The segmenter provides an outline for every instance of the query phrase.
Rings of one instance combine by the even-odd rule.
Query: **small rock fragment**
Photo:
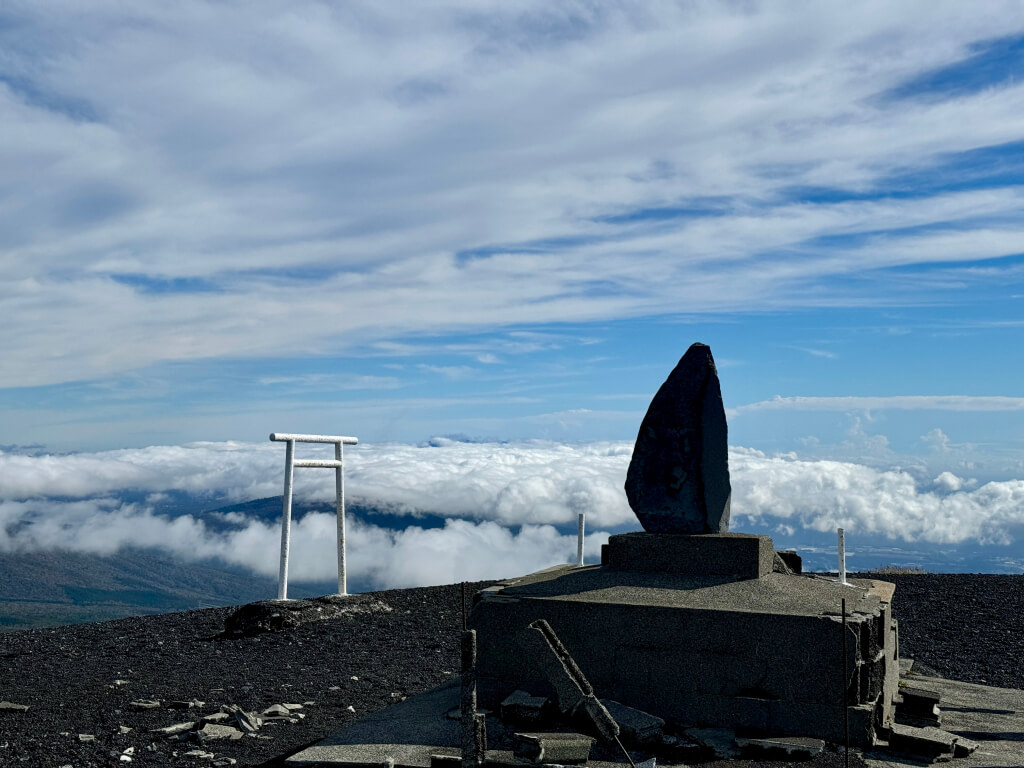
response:
[[[142,699],[138,700],[135,700],[129,703],[128,707],[133,710],[140,711],[158,708],[161,706],[159,701],[153,700]]]
[[[6,701],[0,701],[0,713],[7,712],[25,712],[31,708],[27,705],[23,705]]]
[[[225,739],[229,739],[236,740],[242,738],[243,732],[237,728],[230,726],[209,723],[205,723],[202,728],[196,731],[196,736],[201,743],[212,740]]]
[[[177,710],[185,710],[195,708],[200,708],[204,706],[205,702],[195,699],[190,700],[177,700],[168,702],[166,706],[170,709]]]
[[[159,734],[167,737],[176,735],[193,729],[195,724],[191,721],[174,724],[161,728],[151,730],[150,732]]]
[[[215,757],[214,753],[208,752],[201,749],[194,749],[196,750],[191,750],[182,754],[182,756],[187,757],[192,757],[202,759],[211,759]]]
[[[513,739],[513,753],[516,758],[538,764],[542,763],[547,764],[576,765],[585,764],[589,758],[590,751],[595,739],[578,733],[515,733]]]
[[[95,735],[89,734],[78,734],[78,738],[79,742],[83,742],[83,743],[96,741]]]
[[[124,735],[130,733],[133,729],[130,727],[123,725],[119,725],[119,734]]]
[[[545,710],[549,705],[549,701],[546,697],[532,696],[527,691],[516,690],[500,703],[500,715],[502,720],[524,723],[534,723],[542,719]]]

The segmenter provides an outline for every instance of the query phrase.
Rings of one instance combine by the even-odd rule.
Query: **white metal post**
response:
[[[581,568],[584,564],[584,552],[583,554],[584,544],[585,513],[578,513],[578,531],[577,554],[577,566]]]
[[[846,576],[845,534],[843,528],[837,528],[837,534],[838,540],[837,544],[838,552],[839,583],[844,585],[848,584]]]
[[[344,483],[343,456],[343,443],[338,441],[335,445],[335,455],[338,465],[335,470],[336,482],[336,509],[337,543],[338,591],[338,595],[347,595],[346,556],[345,543],[346,533]]]
[[[283,504],[280,563],[279,578],[278,599],[283,600],[287,599],[288,562],[290,543],[290,528],[292,501],[292,492],[294,468],[294,454],[295,440],[287,440],[286,445],[285,470]]]

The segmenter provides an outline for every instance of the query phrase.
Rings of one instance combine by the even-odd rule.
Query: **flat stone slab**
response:
[[[773,572],[774,552],[772,539],[768,536],[737,533],[691,535],[633,532],[611,536],[602,550],[602,564],[614,570],[648,573],[662,573],[690,575],[723,576],[738,580],[760,578]]]
[[[998,688],[933,677],[928,677],[910,674],[905,679],[907,683],[938,693],[942,697],[943,731],[956,735],[959,741],[978,743],[977,749],[970,755],[955,758],[948,764],[953,768],[1020,768],[1024,761],[1024,690]],[[879,751],[864,753],[864,759],[870,768],[907,768],[907,758]]]

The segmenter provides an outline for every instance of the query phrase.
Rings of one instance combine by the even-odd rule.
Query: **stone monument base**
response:
[[[728,577],[735,580],[760,578],[772,572],[775,555],[771,538],[767,536],[735,533],[690,535],[635,532],[611,536],[608,543],[602,547],[602,563],[612,570]]]
[[[691,536],[642,533],[611,537],[600,566],[558,566],[478,592],[468,625],[477,631],[480,706],[492,709],[517,688],[535,695],[553,696],[553,690],[516,638],[535,619],[546,619],[602,699],[612,699],[686,727],[728,727],[752,734],[810,736],[838,743],[844,738],[844,688],[852,743],[865,748],[891,720],[898,679],[897,629],[890,612],[894,586],[888,582],[856,580],[845,586],[825,577],[771,571],[774,554],[770,538],[735,534]],[[847,676],[844,681],[841,602],[847,600]]]

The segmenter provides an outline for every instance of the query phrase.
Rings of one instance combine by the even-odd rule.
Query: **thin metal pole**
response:
[[[846,599],[841,599],[843,650],[843,706],[844,728],[845,756],[845,767],[849,768],[849,708],[848,695],[849,685],[848,681],[847,638],[847,630]]]
[[[338,587],[338,595],[347,596],[346,549],[345,493],[344,484],[343,451],[343,443],[339,440],[335,445],[335,458],[339,463],[335,470],[336,476],[336,509],[337,543]]]
[[[466,593],[466,582],[462,581],[460,584],[461,608],[462,624],[462,630],[464,633],[467,629]]]
[[[578,531],[577,554],[577,566],[581,568],[584,564],[584,556],[583,552],[584,546],[585,513],[578,513]]]
[[[288,565],[290,541],[290,528],[292,504],[292,491],[294,468],[294,454],[295,442],[287,439],[286,445],[285,470],[283,504],[280,565],[279,578],[278,599],[287,600],[288,574]]]
[[[848,584],[846,574],[845,533],[843,528],[837,528],[838,567],[839,571],[839,583],[844,585]]]

